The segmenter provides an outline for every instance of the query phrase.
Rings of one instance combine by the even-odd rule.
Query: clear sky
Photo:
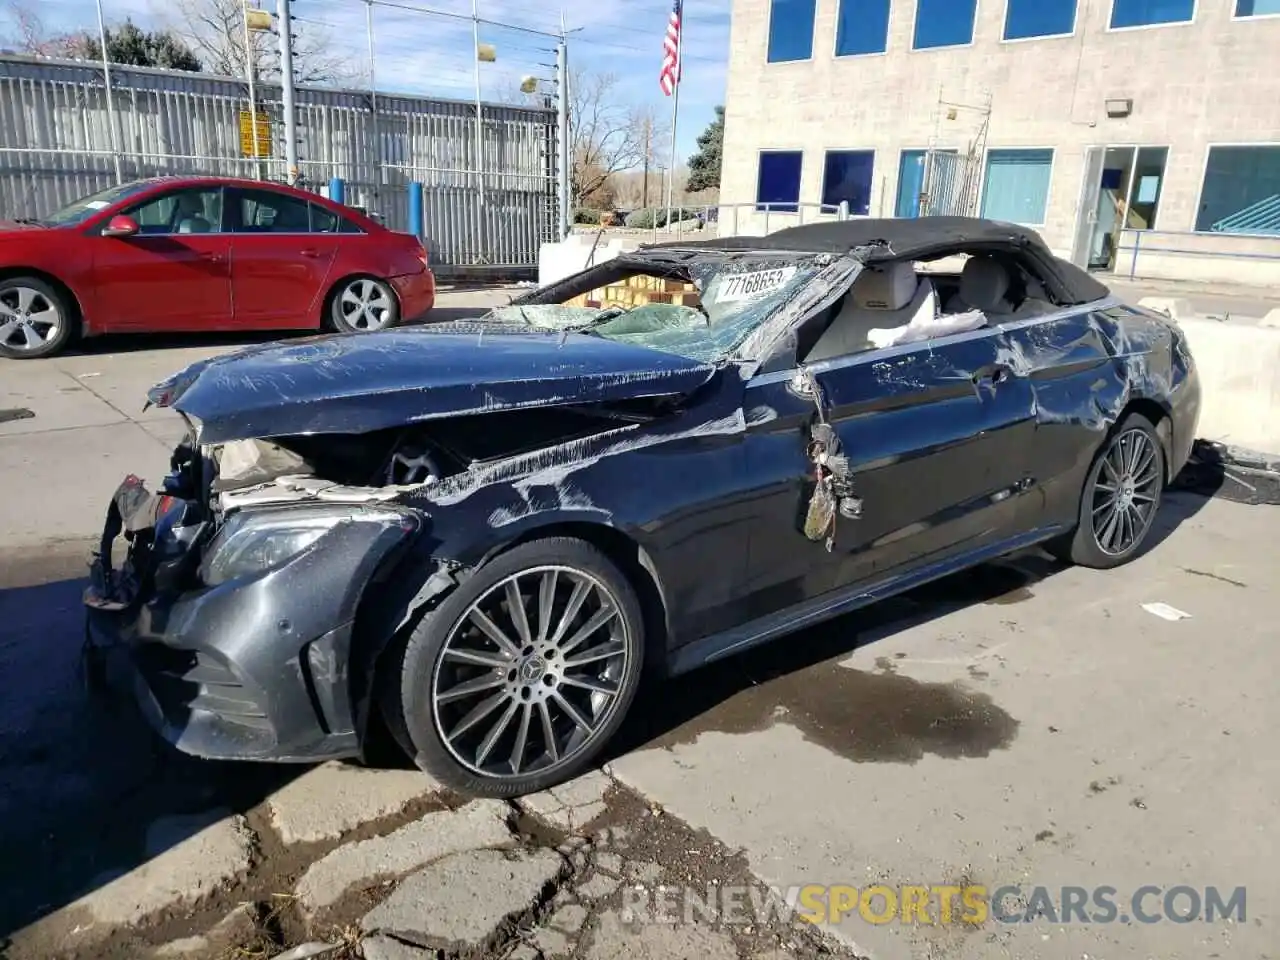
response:
[[[474,96],[471,22],[417,12],[423,8],[471,17],[473,0],[389,0],[396,6],[374,6],[374,43],[377,85],[381,89],[469,99]],[[671,8],[671,0],[568,0],[562,14],[570,35],[570,60],[580,68],[617,75],[619,95],[628,102],[651,105],[662,117],[670,118],[671,100],[661,95],[658,84],[663,35]],[[714,105],[723,102],[730,0],[685,0],[685,60],[677,137],[681,159],[695,149],[694,140],[712,119]],[[498,97],[499,88],[516,85],[524,75],[552,77],[554,39],[490,24],[480,24],[480,42],[496,47],[498,62],[480,64],[483,97]],[[364,0],[292,0],[293,14],[305,27],[328,33],[334,50],[364,66],[369,62]],[[535,0],[478,0],[480,18],[548,32],[560,30],[561,8]],[[24,4],[37,10],[47,31],[56,32],[97,27],[94,0],[46,0]],[[176,19],[173,0],[102,0],[108,23],[131,18],[143,28],[158,28]],[[0,4],[0,33],[11,34],[11,16]],[[253,0],[256,4],[274,10],[275,0]]]

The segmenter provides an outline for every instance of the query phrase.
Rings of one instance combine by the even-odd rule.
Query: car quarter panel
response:
[[[1170,419],[1161,429],[1171,473],[1177,471],[1188,457],[1199,413],[1199,385],[1188,357],[1175,346],[1179,335],[1171,323],[1110,299],[1005,329],[1009,363],[1029,379],[1035,390],[1037,427],[1030,451],[1041,495],[1037,503],[1027,504],[1057,522],[1072,521],[1078,509],[1079,492],[1094,455],[1106,434],[1127,410],[1140,403]]]

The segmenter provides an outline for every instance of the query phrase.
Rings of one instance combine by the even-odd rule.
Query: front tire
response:
[[[1149,536],[1161,503],[1165,477],[1165,459],[1163,447],[1153,424],[1141,414],[1132,413],[1115,427],[1094,457],[1082,493],[1077,527],[1071,535],[1046,547],[1054,556],[1081,566],[1097,569],[1110,569],[1125,564],[1138,555]]]
[[[335,287],[328,300],[328,324],[334,331],[347,333],[360,332],[374,332],[394,327],[399,319],[399,304],[394,292],[386,281],[368,276],[345,279]]]
[[[64,295],[48,283],[35,277],[19,276],[0,281],[0,356],[12,359],[31,359],[50,356],[62,350],[72,338],[74,318],[70,305]]]
[[[499,556],[481,568],[421,621],[406,642],[399,664],[400,727],[414,749],[416,764],[445,784],[468,795],[507,798],[545,789],[584,773],[616,732],[634,699],[643,668],[644,630],[640,601],[628,579],[602,551],[580,539],[557,538],[528,542]]]

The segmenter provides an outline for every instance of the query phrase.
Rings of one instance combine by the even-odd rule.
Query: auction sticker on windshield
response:
[[[749,272],[729,276],[722,279],[715,298],[715,302],[732,302],[750,299],[773,292],[785,286],[795,275],[798,269],[794,266]]]

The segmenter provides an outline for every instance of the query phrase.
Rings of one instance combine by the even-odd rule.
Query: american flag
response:
[[[673,0],[673,4],[664,38],[663,47],[664,54],[659,77],[660,86],[664,95],[671,96],[679,83],[681,71],[681,37],[683,0]]]

